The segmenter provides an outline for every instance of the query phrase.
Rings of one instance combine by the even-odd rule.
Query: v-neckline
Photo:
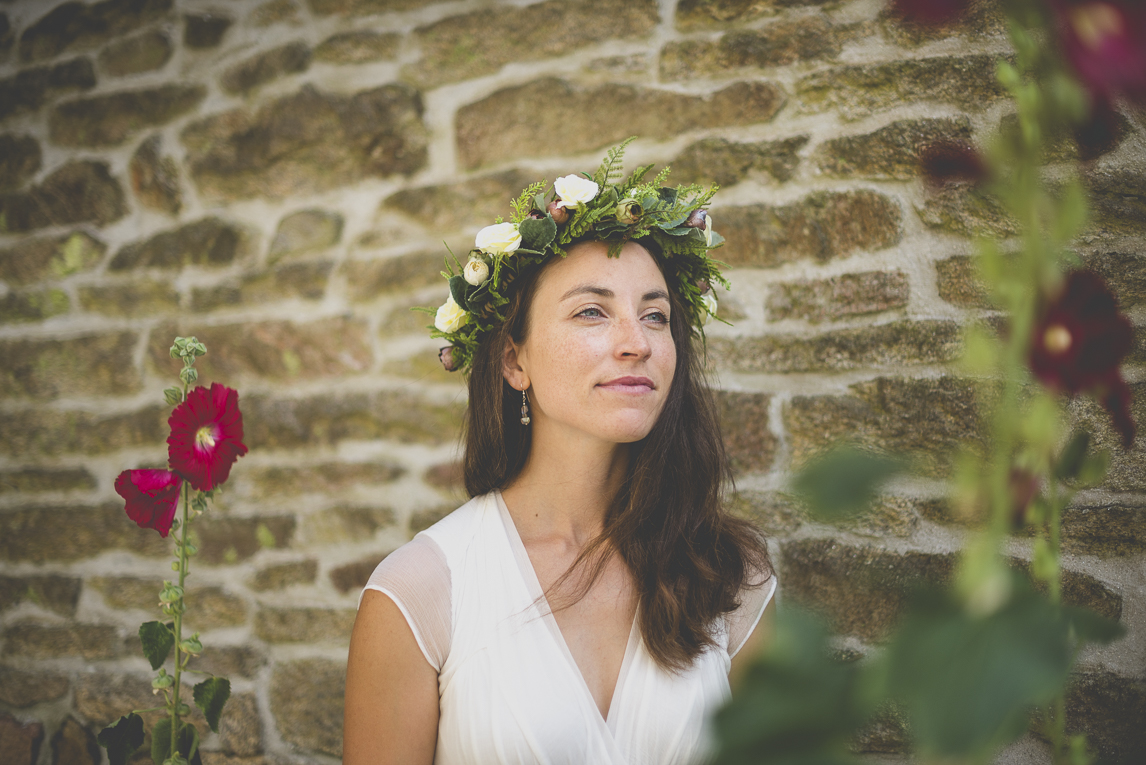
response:
[[[612,732],[616,733],[617,710],[627,675],[640,643],[636,612],[631,626],[622,663],[619,669],[606,714],[602,714],[582,671],[572,654],[545,595],[530,558],[500,491],[495,491],[494,495],[503,526],[520,573],[532,602],[538,606],[539,615],[545,623],[557,646],[571,667],[580,682],[580,686],[593,710]]]

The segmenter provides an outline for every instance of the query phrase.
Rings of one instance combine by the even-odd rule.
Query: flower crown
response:
[[[569,175],[555,180],[547,203],[545,181],[530,184],[512,203],[513,213],[510,222],[497,221],[479,231],[464,267],[451,252],[442,275],[448,280],[450,294],[441,307],[419,309],[435,315],[431,336],[448,340],[450,345],[440,350],[439,357],[447,371],[469,371],[475,352],[485,334],[504,321],[508,287],[527,267],[541,263],[554,254],[564,257],[569,247],[583,241],[603,241],[609,245],[608,256],[617,257],[626,241],[652,239],[659,256],[675,263],[669,274],[695,334],[703,338],[703,327],[717,311],[716,300],[710,285],[716,283],[729,287],[718,266],[725,265],[708,257],[708,251],[723,244],[723,238],[712,230],[712,219],[704,208],[718,188],[691,184],[673,188],[662,186],[670,171],[666,166],[650,184],[642,181],[653,165],[639,166],[628,178],[621,182],[623,152],[634,136],[609,151],[595,174]]]

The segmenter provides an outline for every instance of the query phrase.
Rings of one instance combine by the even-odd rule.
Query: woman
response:
[[[693,338],[715,307],[707,283],[722,278],[706,252],[720,242],[702,208],[712,191],[642,183],[647,167],[617,185],[618,148],[591,180],[569,175],[555,182],[554,199],[546,205],[539,184],[528,188],[514,205],[516,221],[484,228],[465,268],[450,279],[451,296],[436,315],[436,335],[451,340],[443,363],[470,370],[464,479],[472,500],[389,556],[375,572],[362,597],[348,657],[343,763],[690,763],[705,755],[704,720],[728,695],[728,675],[751,657],[767,629],[757,624],[776,587],[762,539],[745,523],[723,513],[720,493],[729,470]]]

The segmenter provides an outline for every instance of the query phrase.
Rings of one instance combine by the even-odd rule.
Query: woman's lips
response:
[[[600,387],[621,392],[630,392],[637,393],[655,390],[655,386],[652,380],[646,377],[624,376],[598,385]]]

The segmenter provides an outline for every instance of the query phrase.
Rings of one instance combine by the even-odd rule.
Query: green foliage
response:
[[[140,625],[139,634],[144,655],[149,662],[153,670],[160,668],[169,656],[172,648],[175,644],[175,636],[170,627],[157,621],[151,621]]]
[[[143,744],[145,736],[143,721],[141,717],[133,712],[120,718],[113,724],[104,728],[97,736],[97,743],[107,750],[110,765],[124,765],[134,752]]]
[[[535,197],[544,191],[547,184],[543,181],[533,183],[526,187],[515,200],[511,202],[513,213],[511,217],[511,222],[519,224],[526,220],[534,208],[535,201]]]
[[[810,463],[794,478],[793,487],[795,494],[806,502],[812,515],[819,520],[831,522],[860,514],[867,510],[882,484],[905,467],[901,460],[846,445],[835,447]]]
[[[601,187],[612,185],[620,178],[623,172],[622,162],[626,147],[634,141],[637,136],[631,136],[608,151],[600,166],[591,178]]]
[[[163,717],[157,721],[152,730],[151,754],[154,765],[162,765],[166,762],[170,763],[177,756],[190,765],[202,765],[199,749],[199,734],[195,727],[188,723],[181,723],[176,740],[176,751],[172,752],[172,721],[170,717]]]
[[[551,216],[546,215],[546,217],[538,219],[527,218],[519,223],[519,232],[522,238],[521,247],[531,251],[542,252],[553,242],[557,234],[557,227]]]
[[[224,678],[213,677],[205,680],[196,685],[193,690],[193,697],[196,705],[204,714],[210,728],[214,732],[218,732],[218,724],[224,706],[230,695],[230,681]]]

